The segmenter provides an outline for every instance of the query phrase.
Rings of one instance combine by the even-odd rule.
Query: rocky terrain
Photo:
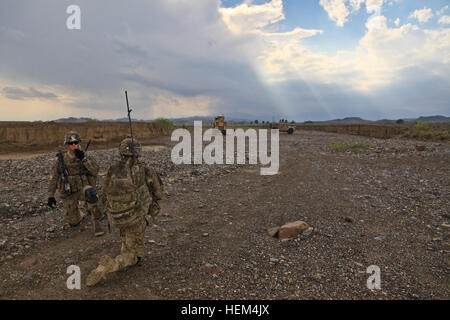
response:
[[[87,288],[84,284],[87,273],[96,266],[99,257],[104,254],[116,255],[121,248],[117,229],[99,238],[93,238],[91,221],[87,219],[78,227],[70,229],[64,220],[60,198],[56,210],[46,206],[47,175],[55,154],[0,161],[0,298],[57,299],[322,299],[449,299],[449,278],[450,144],[397,139],[387,140],[313,131],[300,131],[290,135],[280,134],[280,173],[273,176],[260,176],[258,166],[240,165],[174,165],[170,159],[171,143],[168,137],[155,139],[143,154],[142,160],[151,165],[159,172],[165,185],[166,198],[161,201],[162,213],[147,230],[147,255],[140,265],[118,273],[94,288]],[[269,236],[267,229],[297,220],[306,221],[311,229],[295,238],[281,240]],[[73,264],[81,266],[83,286],[81,290],[66,289],[67,267]],[[366,267],[377,264],[381,270],[381,290],[368,290]],[[100,163],[102,176],[118,153],[115,149],[89,152]],[[334,141],[347,142],[364,142],[368,147],[356,151],[338,152],[329,147]],[[425,151],[417,151],[416,144],[425,145]]]

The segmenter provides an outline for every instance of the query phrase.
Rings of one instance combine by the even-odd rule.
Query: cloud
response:
[[[383,6],[386,2],[386,0],[319,0],[319,3],[327,13],[329,17],[329,19],[335,22],[337,26],[342,27],[348,20],[348,16],[353,13],[357,13],[360,9],[363,3],[365,5],[367,13],[375,13],[379,15]],[[401,0],[394,0],[387,3],[392,6],[396,2]]]
[[[42,99],[54,99],[58,97],[53,93],[40,91],[34,88],[26,88],[28,89],[17,87],[4,87],[3,89],[2,87],[2,92],[5,97],[9,99],[16,100]]]
[[[130,3],[102,1],[96,2],[80,0],[78,4],[81,8],[82,28],[78,31],[69,31],[65,26],[66,2],[43,1],[31,11],[24,2],[5,1],[0,4],[0,30],[17,30],[2,35],[2,49],[0,53],[0,81],[9,88],[21,83],[36,88],[42,87],[53,88],[69,107],[75,110],[101,109],[120,113],[124,106],[123,91],[127,88],[135,107],[136,117],[148,118],[153,114],[151,107],[160,108],[162,101],[170,101],[169,96],[173,96],[172,109],[179,108],[179,113],[212,114],[218,111],[233,112],[245,106],[250,114],[273,103],[249,61],[254,58],[253,51],[257,50],[254,40],[255,35],[234,35],[223,21],[219,8],[219,1],[199,0],[194,3],[186,1],[130,1]],[[197,110],[193,108],[194,103],[200,103]],[[249,89],[256,96],[248,96]]]
[[[380,12],[381,9],[386,1],[384,0],[366,0],[365,3],[366,7],[366,11],[369,13]]]
[[[221,13],[223,20],[231,31],[235,33],[247,32],[251,32],[257,29],[260,29],[269,25],[280,21],[284,19],[283,6],[282,0],[273,0],[266,3],[258,5],[253,4],[249,1],[235,7],[227,8],[219,8],[219,12]]]
[[[360,9],[361,5],[361,4],[365,3],[365,0],[351,0],[349,1],[351,8],[352,6],[352,11],[358,11]]]
[[[443,25],[448,24],[450,24],[450,16],[441,16],[439,20],[438,19],[438,23]]]
[[[418,9],[411,13],[409,16],[410,19],[414,18],[418,20],[421,23],[425,23],[431,19],[434,15],[431,8],[428,8],[424,7],[424,9]]]
[[[445,6],[439,10],[437,11],[436,12],[437,15],[439,16],[445,13],[445,10],[446,12],[449,8],[449,6],[447,5]]]
[[[305,38],[306,38],[319,34],[323,33],[323,30],[309,29],[304,29],[297,27],[291,31],[285,32],[279,32],[275,33],[265,32],[260,34],[262,35],[273,39],[277,38],[280,39],[284,39],[288,38],[298,40]]]
[[[271,47],[266,49],[263,61],[265,65],[264,69],[269,73],[267,77],[273,81],[283,81],[301,78],[316,82],[325,83],[343,84],[355,90],[366,91],[375,89],[380,86],[386,86],[400,80],[404,71],[412,66],[423,66],[424,71],[419,67],[419,71],[443,76],[447,72],[450,58],[450,29],[436,30],[422,30],[416,26],[408,24],[395,28],[388,28],[386,16],[377,16],[368,20],[366,25],[367,31],[361,39],[357,48],[352,51],[338,51],[336,55],[328,55],[324,53],[313,52],[297,41],[288,41],[273,43]]]
[[[191,97],[187,97],[180,95],[175,95],[171,94],[163,95],[162,94],[157,96],[156,100],[149,108],[149,115],[151,118],[166,117],[172,118],[193,116],[194,115],[208,115],[212,114],[211,106],[217,105],[219,101],[217,98],[201,95]]]
[[[329,29],[307,29],[302,22],[288,30],[279,31],[285,15],[282,1],[247,1],[232,8],[224,8],[219,0],[200,0],[110,1],[78,0],[82,17],[81,30],[68,30],[65,26],[66,8],[71,2],[43,0],[38,4],[15,0],[3,0],[0,4],[0,36],[2,40],[0,54],[0,88],[11,88],[0,92],[0,113],[3,119],[15,120],[50,119],[71,116],[86,116],[108,119],[126,116],[124,92],[127,88],[135,118],[147,119],[162,116],[212,115],[222,113],[226,116],[244,115],[265,120],[277,117],[301,120],[358,115],[373,119],[408,112],[416,114],[426,106],[440,114],[447,112],[449,99],[443,88],[449,87],[450,32],[448,28],[422,29],[412,23],[389,28],[385,16],[374,15],[367,21],[364,35],[353,50],[338,50],[335,55],[309,48],[306,42],[320,36]],[[365,5],[379,5],[385,1],[343,1],[349,13],[345,18],[335,18],[342,22]],[[27,112],[16,113],[18,107]]]
[[[342,27],[347,22],[347,18],[350,13],[348,9],[345,4],[345,0],[320,0],[319,2],[326,12],[331,20],[336,22],[336,25]],[[354,6],[358,5],[359,10],[360,1],[354,1],[353,4]]]
[[[394,23],[396,23],[394,24],[398,27],[400,24],[400,20],[401,19],[397,18]]]

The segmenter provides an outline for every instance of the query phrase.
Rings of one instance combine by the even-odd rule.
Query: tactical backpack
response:
[[[122,162],[110,168],[110,181],[105,191],[107,203],[106,208],[109,219],[114,227],[125,227],[131,225],[140,217],[144,217],[147,213],[152,199],[146,181],[145,168],[137,163],[133,164],[131,167]]]

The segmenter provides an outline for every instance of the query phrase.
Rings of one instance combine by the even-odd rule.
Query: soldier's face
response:
[[[68,145],[69,149],[72,151],[79,148],[80,145],[79,142],[69,142]]]

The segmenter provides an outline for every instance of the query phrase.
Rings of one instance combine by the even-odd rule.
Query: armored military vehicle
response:
[[[287,122],[287,120],[280,120],[278,123],[274,122],[270,123],[269,126],[270,129],[279,129],[280,132],[286,132],[289,134],[293,134],[296,128],[294,125],[289,125]]]

